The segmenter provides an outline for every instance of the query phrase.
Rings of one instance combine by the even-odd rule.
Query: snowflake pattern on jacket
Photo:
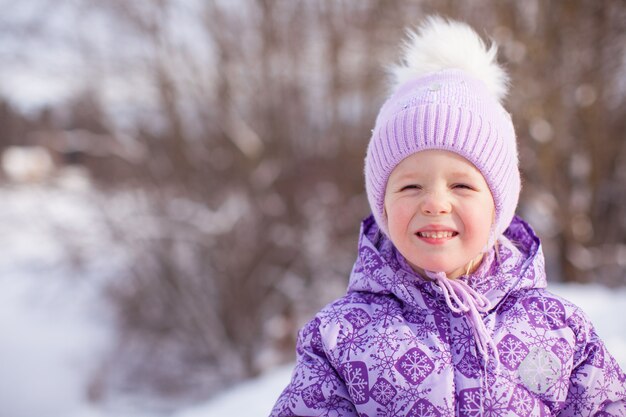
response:
[[[474,275],[460,278],[491,301],[492,308],[481,316],[496,346],[497,355],[490,354],[487,360],[478,354],[473,331],[466,315],[453,313],[448,307],[439,287],[415,274],[389,240],[380,233],[371,215],[362,224],[358,257],[351,275],[347,294],[326,307],[300,331],[297,346],[297,363],[290,383],[278,399],[270,416],[379,417],[405,416],[416,417],[595,416],[626,416],[626,376],[597,335],[590,321],[578,307],[547,291],[544,263],[540,242],[530,227],[518,217],[514,219],[496,249],[490,252]]]

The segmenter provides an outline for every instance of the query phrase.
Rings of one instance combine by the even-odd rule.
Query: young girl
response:
[[[477,34],[464,24],[431,18],[407,41],[403,63],[392,70],[397,85],[379,113],[365,160],[366,189],[373,215],[362,222],[358,257],[352,272],[347,294],[326,307],[300,331],[297,347],[297,363],[291,382],[276,403],[271,416],[626,416],[626,376],[605,348],[585,314],[574,305],[547,291],[541,243],[529,225],[514,215],[520,190],[516,140],[511,118],[500,102],[506,93],[507,76],[496,62],[496,46],[487,49]]]

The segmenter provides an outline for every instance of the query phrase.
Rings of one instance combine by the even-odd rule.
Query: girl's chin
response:
[[[457,278],[464,275],[473,273],[478,268],[482,261],[483,255],[481,254],[465,265],[452,265],[448,262],[432,262],[422,266],[419,266],[409,261],[409,263],[414,271],[424,275],[424,270],[435,272],[445,272],[447,277],[451,279]]]

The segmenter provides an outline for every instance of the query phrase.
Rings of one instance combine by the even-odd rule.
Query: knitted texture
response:
[[[417,152],[428,150],[444,150],[454,152],[471,162],[482,174],[491,192],[495,206],[495,219],[489,244],[493,244],[508,226],[512,219],[517,205],[521,186],[515,133],[510,116],[482,81],[462,70],[446,69],[423,76],[405,83],[384,103],[378,115],[368,148],[365,163],[366,190],[371,210],[380,229],[388,236],[387,222],[384,212],[384,199],[387,182],[392,171],[403,159]]]

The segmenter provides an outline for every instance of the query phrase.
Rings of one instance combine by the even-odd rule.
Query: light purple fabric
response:
[[[495,203],[495,220],[491,243],[505,231],[514,215],[521,187],[515,131],[509,114],[489,91],[483,82],[464,71],[456,69],[448,69],[417,78],[402,85],[384,104],[379,112],[365,158],[365,178],[368,200],[374,217],[382,231],[388,236],[387,223],[384,216],[384,196],[389,176],[395,167],[405,158],[417,152],[434,149],[445,150],[459,154],[470,162],[480,171],[489,187]]]
[[[497,255],[492,249],[474,275],[460,278],[476,295],[465,289],[467,297],[459,295],[458,289],[447,288],[450,303],[438,282],[421,278],[410,269],[403,258],[378,228],[373,218],[363,221],[359,247],[359,255],[352,272],[347,294],[326,307],[300,331],[297,348],[297,363],[290,383],[278,400],[270,416],[354,416],[367,417],[400,416],[500,416],[626,416],[626,376],[597,335],[591,323],[579,308],[545,289],[544,261],[539,240],[527,224],[515,217],[499,243]],[[477,312],[499,355],[480,355],[473,317],[460,305],[481,304],[483,296],[491,306],[487,312]]]
[[[427,277],[435,281],[441,289],[448,307],[453,313],[466,313],[476,339],[478,351],[484,360],[488,360],[489,348],[495,356],[497,361],[499,361],[499,356],[493,340],[483,322],[480,313],[487,313],[492,307],[489,299],[472,288],[462,280],[454,279],[448,279],[444,272],[434,273],[430,271],[425,271]]]

